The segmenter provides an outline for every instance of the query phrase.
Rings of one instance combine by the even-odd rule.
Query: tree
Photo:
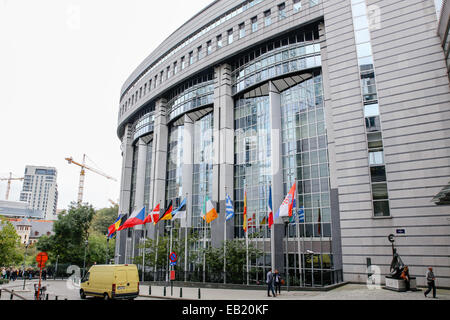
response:
[[[108,208],[104,208],[96,211],[94,217],[92,221],[91,230],[90,234],[91,233],[95,232],[104,235],[107,233],[108,229],[109,226],[114,223],[118,216],[118,212],[119,208],[117,204],[115,206]]]
[[[20,238],[16,232],[15,228],[10,222],[6,221],[0,220],[0,266],[12,266],[18,264],[22,261],[23,257],[20,248]]]
[[[54,235],[47,237],[41,237],[38,242],[37,245],[38,250],[49,252],[49,259],[52,263],[56,260],[56,256],[59,255],[59,261],[78,265],[82,265],[84,260],[84,255],[85,241],[89,239],[89,231],[95,212],[92,206],[88,204],[80,205],[72,203],[67,211],[58,216],[58,220],[55,222],[53,227]]]

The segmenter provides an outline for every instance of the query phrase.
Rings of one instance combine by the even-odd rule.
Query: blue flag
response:
[[[226,198],[226,220],[224,221],[227,221],[233,218],[234,216],[234,210],[233,206],[232,201],[229,195],[227,193]]]
[[[304,207],[303,206],[301,207],[300,208],[298,212],[299,216],[299,222],[304,223],[305,221],[305,216]]]

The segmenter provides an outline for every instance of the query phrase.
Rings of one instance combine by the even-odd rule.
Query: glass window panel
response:
[[[357,54],[359,58],[367,56],[371,56],[372,54],[371,46],[369,42],[368,43],[358,44],[357,47]]]
[[[377,104],[368,104],[370,105],[365,105],[364,108],[365,117],[379,116],[379,105]]]
[[[380,182],[385,182],[386,180],[386,173],[385,166],[376,166],[370,168],[371,174],[371,181],[375,183]]]
[[[363,29],[356,31],[355,34],[356,44],[368,42],[370,41],[370,34],[368,29]]]
[[[353,4],[352,7],[352,12],[354,17],[365,15],[366,15],[366,5],[363,1],[363,3]]]
[[[374,216],[390,216],[389,203],[388,201],[375,201],[373,202],[374,208]]]
[[[372,190],[373,200],[375,200],[388,199],[388,195],[387,184],[385,183],[375,183],[377,184],[372,184]]]

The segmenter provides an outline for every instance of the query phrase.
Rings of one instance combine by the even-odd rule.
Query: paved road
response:
[[[201,299],[214,300],[319,300],[426,300],[435,300],[431,298],[425,298],[422,291],[401,293],[382,289],[377,289],[369,290],[365,285],[349,284],[327,292],[297,291],[292,291],[288,292],[284,291],[276,297],[267,297],[266,291],[262,290],[211,289],[201,288]],[[47,293],[49,296],[49,300],[55,300],[57,295],[59,300],[80,300],[78,288],[65,281],[59,280],[49,280],[42,283],[48,287]],[[161,298],[170,299],[178,299],[180,296],[180,287],[173,287],[173,296],[169,287],[166,288],[166,295],[164,298],[164,287],[155,286],[151,286],[151,296],[148,295],[149,291],[148,285],[140,285],[140,291],[141,295],[136,300],[160,300]],[[33,299],[34,295],[34,284],[39,281],[27,281],[26,290],[22,290],[24,283],[20,280],[8,284],[0,286],[0,288],[14,289],[20,295],[27,299]],[[198,288],[183,288],[182,293],[184,299],[198,300]],[[450,290],[437,289],[438,300],[450,300]],[[0,300],[9,300],[10,295],[3,291]]]

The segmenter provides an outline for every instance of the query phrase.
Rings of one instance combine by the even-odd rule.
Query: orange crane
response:
[[[67,160],[69,164],[73,164],[77,165],[81,167],[78,195],[78,204],[82,203],[84,188],[85,173],[85,169],[89,170],[105,177],[110,180],[117,181],[116,179],[98,170],[88,166],[85,164],[86,160],[86,156],[84,153],[82,163],[81,163],[74,161],[72,157],[64,159]]]
[[[11,183],[11,181],[20,180],[18,181],[24,180],[24,177],[18,178],[12,178],[12,174],[10,171],[9,176],[9,178],[0,178],[0,181],[7,181],[7,187],[5,200],[8,200],[10,191]]]

